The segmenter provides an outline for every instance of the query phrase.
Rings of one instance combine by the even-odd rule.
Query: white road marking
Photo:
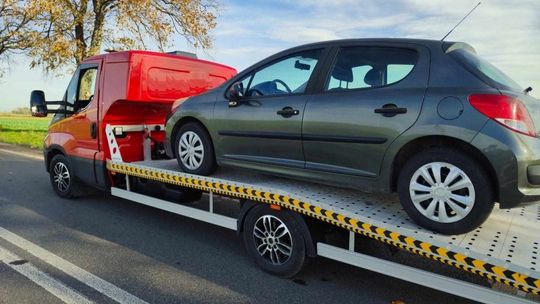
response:
[[[0,226],[0,238],[1,238],[13,244],[58,269],[114,300],[119,303],[140,304],[148,304],[148,303],[116,286],[92,274],[64,259],[42,248]]]
[[[80,303],[83,304],[91,304],[93,302],[71,288],[56,280],[27,262],[21,264],[17,263],[21,258],[2,247],[0,247],[0,261],[4,263],[11,268],[40,286],[50,293],[66,303],[71,304],[71,303],[76,304]]]
[[[0,148],[0,152],[2,152],[10,154],[24,157],[39,160],[43,160],[44,158],[43,156],[39,156],[28,153],[22,152],[13,151],[5,149]]]

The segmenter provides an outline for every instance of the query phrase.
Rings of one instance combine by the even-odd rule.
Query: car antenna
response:
[[[460,25],[477,7],[481,5],[481,2],[478,2],[476,6],[471,9],[454,27],[440,40],[443,41]]]

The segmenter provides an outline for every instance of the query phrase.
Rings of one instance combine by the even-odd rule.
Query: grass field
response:
[[[10,115],[0,114],[0,142],[17,144],[27,146],[34,148],[42,148],[43,144],[43,140],[46,135],[49,122],[52,117],[44,118],[36,118],[28,116],[8,114]]]

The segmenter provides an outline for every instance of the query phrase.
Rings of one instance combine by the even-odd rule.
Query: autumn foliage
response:
[[[162,51],[170,46],[174,37],[180,35],[195,47],[208,48],[212,43],[209,32],[216,26],[216,16],[220,10],[217,0],[30,0],[26,1],[8,0],[0,0],[0,60],[12,53],[24,53],[30,57],[32,67],[41,66],[46,71],[53,71],[62,68],[76,66],[86,57],[98,54],[107,48],[119,50],[128,49],[149,49],[150,44]]]

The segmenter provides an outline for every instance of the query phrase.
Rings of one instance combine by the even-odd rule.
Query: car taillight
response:
[[[536,137],[535,127],[529,113],[521,101],[515,98],[506,95],[484,94],[475,94],[468,97],[470,104],[477,110],[489,118],[512,130],[529,136]]]

